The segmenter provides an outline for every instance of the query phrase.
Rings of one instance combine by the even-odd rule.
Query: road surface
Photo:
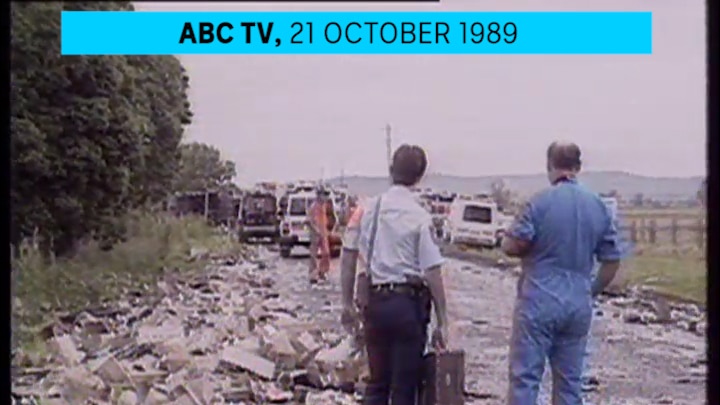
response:
[[[607,299],[599,305],[593,331],[599,338],[599,346],[593,357],[592,369],[600,383],[597,391],[588,393],[587,401],[591,404],[660,404],[705,404],[705,337],[700,333],[692,333],[683,322],[648,323],[635,318],[646,319],[647,310],[642,308],[645,303],[627,298]],[[512,309],[517,279],[513,272],[455,259],[449,259],[445,272],[453,346],[466,349],[466,389],[485,399],[472,399],[469,403],[504,404],[507,387],[507,359]],[[307,258],[300,255],[280,260],[275,252],[265,251],[261,254],[269,260],[268,271],[278,271],[277,279],[289,296],[304,303],[306,310],[312,311],[317,321],[339,330],[339,275],[338,260],[333,261],[329,282],[319,286],[310,286],[307,280]],[[539,403],[549,403],[549,370]],[[682,316],[682,311],[675,310],[672,317]]]

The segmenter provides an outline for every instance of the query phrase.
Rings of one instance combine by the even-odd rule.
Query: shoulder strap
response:
[[[366,260],[366,272],[371,285],[372,283],[371,264],[376,236],[379,219],[379,215],[381,204],[382,194],[378,198],[375,208],[371,230],[371,233],[369,241],[368,256]]]

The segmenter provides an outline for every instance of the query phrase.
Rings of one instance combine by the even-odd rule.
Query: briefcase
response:
[[[431,352],[425,356],[424,365],[424,377],[420,389],[418,405],[464,405],[464,380],[465,374],[464,363],[464,351],[460,350],[454,350],[437,353]]]

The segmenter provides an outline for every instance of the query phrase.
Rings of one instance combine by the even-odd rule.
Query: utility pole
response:
[[[386,155],[387,159],[388,171],[390,171],[390,169],[392,162],[392,138],[391,131],[392,129],[390,124],[386,124],[385,128],[386,140]]]

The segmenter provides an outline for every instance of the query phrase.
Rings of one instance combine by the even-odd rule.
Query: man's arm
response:
[[[501,246],[502,251],[508,256],[513,257],[523,257],[528,253],[533,241],[535,237],[535,231],[534,220],[535,210],[533,202],[531,201],[526,204],[523,210],[518,216],[504,237]]]
[[[351,308],[354,304],[354,294],[357,269],[357,264],[359,253],[360,222],[363,210],[358,208],[353,214],[348,223],[343,238],[343,247],[340,264],[341,270],[341,279],[342,303],[345,308]]]
[[[426,270],[426,282],[431,295],[438,325],[440,326],[444,326],[448,325],[446,300],[444,284],[442,275],[441,266],[438,265]]]
[[[605,290],[615,277],[620,267],[620,261],[622,254],[619,244],[619,238],[616,221],[608,216],[608,224],[603,236],[595,250],[596,259],[601,263],[597,276],[593,282],[592,289],[592,295],[597,296]]]
[[[448,325],[446,299],[441,267],[444,261],[439,249],[431,233],[430,220],[428,223],[420,228],[420,233],[418,251],[418,261],[420,268],[425,273],[425,280],[430,291],[436,316],[438,322],[438,326],[443,327]]]
[[[356,275],[356,271],[358,256],[358,251],[345,248],[343,248],[340,265],[341,269],[341,277],[342,303],[343,307],[351,307],[353,304]]]

